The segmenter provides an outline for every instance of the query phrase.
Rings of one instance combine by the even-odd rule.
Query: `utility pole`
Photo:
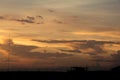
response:
[[[11,45],[9,41],[8,44],[8,49],[9,47],[8,51],[9,49],[8,54],[8,71],[10,71],[10,57],[9,53],[11,52],[11,47],[10,49]],[[10,41],[11,36],[9,31],[9,33],[8,36],[9,34],[8,38]]]

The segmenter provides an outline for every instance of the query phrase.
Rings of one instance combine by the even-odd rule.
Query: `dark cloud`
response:
[[[50,9],[48,9],[48,11],[54,13],[52,12],[56,12],[54,10]]]
[[[27,18],[31,20],[35,20],[35,17],[27,16]]]
[[[120,42],[116,42],[108,41],[102,41],[88,40],[41,40],[33,39],[32,41],[40,42],[47,43],[53,43],[51,44],[56,43],[54,44],[59,43],[82,43],[80,42],[84,43],[89,42],[94,42],[100,44],[120,44]]]
[[[37,23],[35,21],[35,17],[29,16],[25,17],[27,18],[22,19],[18,19],[14,20],[22,23]]]
[[[21,19],[16,19],[15,21],[19,22],[24,23],[37,24],[44,24],[44,20],[43,22],[44,17],[42,16],[35,16],[37,17],[29,16],[25,17],[27,18]]]
[[[44,23],[43,18],[43,16],[35,16],[37,17],[30,16],[25,17],[27,18],[21,19],[16,19],[15,21],[19,22],[24,23],[37,24],[43,24]]]
[[[40,19],[44,19],[44,17],[42,16],[36,16],[40,18]]]
[[[0,16],[0,19],[5,19],[4,16]]]
[[[111,55],[114,61],[115,62],[120,63],[120,50],[118,50],[116,54],[113,54]]]
[[[35,23],[33,20],[29,19],[20,19],[16,20],[16,21],[24,23]]]
[[[100,53],[96,52],[93,48],[94,51],[89,51],[84,53],[83,51],[84,54],[89,54],[91,56],[95,56],[99,54]]]
[[[6,16],[0,16],[0,19],[4,20],[15,21],[22,23],[26,24],[24,23],[33,24],[43,24],[45,22],[43,21],[44,17],[42,16],[37,16],[35,17],[31,16],[27,16],[24,18],[21,17],[21,18],[10,17]]]
[[[107,53],[107,52],[104,48],[105,44],[110,44],[108,45],[113,44],[120,44],[119,42],[106,41],[102,41],[88,40],[32,40],[34,41],[46,43],[50,43],[55,44],[59,43],[68,45],[73,48],[71,49],[73,50],[62,50],[60,51],[68,52],[72,52],[76,53],[76,52],[88,54],[93,56],[99,54]]]
[[[66,50],[60,49],[60,51],[68,52],[75,53],[81,53],[81,51],[79,50]]]
[[[66,24],[64,22],[56,19],[52,21],[56,22],[54,23],[62,24]]]
[[[99,62],[105,62],[112,63],[114,61],[112,60],[108,57],[107,58],[102,56],[98,56],[94,55],[96,56],[92,56],[92,61]]]
[[[35,46],[31,46],[17,45],[13,46],[15,47],[11,47],[12,49],[12,55],[21,56],[22,57],[35,58],[43,58],[54,57],[58,57],[56,58],[60,57],[64,57],[73,56],[68,54],[62,53],[46,53],[42,52],[44,53],[40,52],[31,52],[31,50],[38,48]]]
[[[62,57],[60,58],[72,56],[71,54],[61,53],[54,53],[56,52],[51,53],[47,53],[43,52],[44,53],[40,52],[32,52],[33,49],[40,48],[36,46],[30,46],[20,45],[14,44],[14,42],[10,39],[6,40],[3,45],[2,43],[0,46],[1,49],[5,50],[11,54],[9,55],[19,56],[27,58],[44,58],[57,57],[57,58]]]
[[[91,49],[94,50],[89,53],[87,54],[93,54],[91,55],[98,53],[105,53],[105,51],[103,49],[104,44],[102,43],[100,43],[96,41],[87,41],[87,42],[80,44],[82,43],[77,43],[71,44],[72,47],[76,49],[81,49],[85,50],[87,49]]]
[[[56,43],[54,44],[59,43],[66,43],[79,42],[86,42],[86,40],[83,41],[79,40],[36,40],[34,39],[33,41],[46,43]]]

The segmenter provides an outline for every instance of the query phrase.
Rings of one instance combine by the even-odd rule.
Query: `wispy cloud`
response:
[[[44,22],[43,17],[44,16],[35,16],[37,17],[29,16],[24,17],[26,18],[20,17],[17,18],[13,16],[9,17],[10,16],[0,16],[0,19],[3,20],[14,21],[22,23],[26,24],[24,23],[31,24],[42,24]]]
[[[33,41],[41,42],[48,43],[66,43],[79,42],[84,42],[82,43],[87,42],[93,42],[101,44],[106,44],[104,43],[111,44],[120,44],[120,42],[107,41],[101,41],[89,40],[41,40],[33,39]]]
[[[52,44],[63,44],[68,46],[72,48],[70,49],[59,49],[64,52],[79,53],[88,54],[92,56],[102,54],[107,54],[109,51],[105,49],[105,45],[116,45],[114,44],[119,45],[120,45],[120,42],[105,41],[101,41],[89,40],[33,40],[33,41],[45,43]]]

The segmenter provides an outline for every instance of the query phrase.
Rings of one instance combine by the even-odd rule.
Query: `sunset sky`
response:
[[[106,69],[111,67],[120,65],[120,0],[0,0],[0,70],[7,70],[8,68],[8,64],[9,62],[11,70],[18,69],[30,69],[32,70],[41,68],[47,68],[51,69],[54,68],[58,68],[78,66],[87,66],[91,67],[98,68],[98,67]]]

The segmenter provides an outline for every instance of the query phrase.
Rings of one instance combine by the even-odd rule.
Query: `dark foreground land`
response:
[[[2,76],[4,80],[8,79],[10,80],[14,80],[12,79],[19,80],[17,79],[22,80],[30,80],[28,79],[32,80],[30,79],[35,80],[72,80],[70,79],[75,80],[87,80],[85,79],[92,80],[120,80],[120,66],[118,67],[112,68],[111,70],[107,71],[88,71],[88,69],[83,67],[72,67],[71,69],[64,72],[60,71],[62,72],[58,71],[60,72],[56,71],[2,71],[0,75],[1,78]]]
[[[26,80],[24,79],[30,80],[28,79],[37,80],[35,79],[39,80],[37,79],[42,80],[72,80],[70,79],[75,80],[83,80],[87,79],[92,80],[90,79],[95,80],[110,80],[108,79],[115,80],[120,80],[120,79],[117,78],[120,78],[120,72],[118,71],[95,71],[79,72],[55,72],[39,71],[10,71],[8,72],[1,72],[2,75],[0,76],[5,76],[4,78],[4,80],[6,80],[5,78],[8,78],[13,79],[13,78],[17,80],[19,79],[22,80]]]

